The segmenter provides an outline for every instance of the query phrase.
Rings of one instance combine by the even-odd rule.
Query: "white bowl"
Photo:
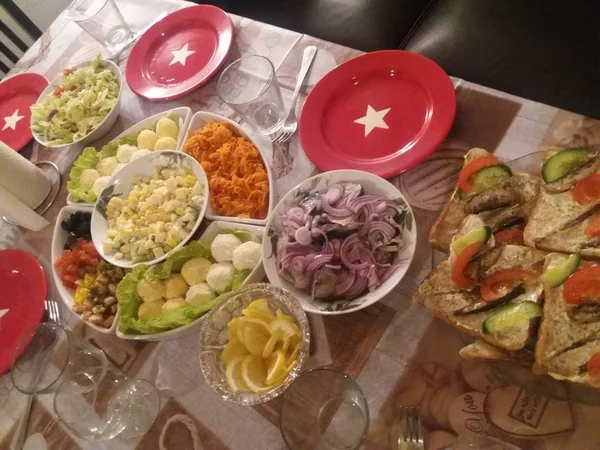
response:
[[[266,237],[263,241],[263,263],[265,267],[265,271],[271,283],[286,288],[299,299],[305,311],[316,314],[329,315],[347,314],[367,307],[377,302],[391,291],[402,279],[410,266],[415,250],[417,238],[417,232],[413,212],[405,198],[397,188],[383,178],[373,174],[357,170],[337,170],[323,173],[307,179],[291,190],[281,199],[270,216],[266,228]],[[399,200],[404,202],[407,208],[407,216],[411,216],[404,224],[403,235],[405,246],[397,255],[395,261],[402,260],[403,262],[382,284],[373,291],[369,292],[350,301],[340,300],[329,302],[321,300],[313,301],[307,292],[296,287],[279,275],[276,265],[275,248],[276,243],[275,236],[281,229],[281,217],[292,206],[296,205],[298,196],[307,193],[326,190],[329,184],[352,182],[360,184],[366,194],[377,195],[389,200]]]
[[[45,141],[32,130],[33,137],[37,142],[46,147],[53,148],[62,148],[77,144],[83,145],[101,138],[108,133],[116,121],[119,114],[121,97],[123,86],[122,74],[118,66],[110,60],[102,60],[101,65],[110,70],[114,74],[119,86],[119,93],[115,104],[112,109],[98,126],[89,133],[78,140],[67,144],[51,145]],[[47,96],[52,94],[55,89],[59,84],[62,74],[54,78],[45,90],[41,93],[36,102],[37,105],[42,102]],[[91,60],[73,66],[74,69],[90,65]],[[29,124],[33,125],[33,115]]]
[[[64,303],[73,314],[80,320],[88,326],[99,332],[107,334],[114,334],[118,321],[118,311],[112,326],[108,329],[103,327],[98,326],[82,319],[79,314],[75,313],[72,309],[74,303],[73,300],[74,291],[65,287],[61,280],[60,275],[54,266],[54,262],[63,252],[64,245],[67,240],[68,234],[61,226],[61,222],[69,217],[75,212],[80,211],[92,213],[91,207],[65,206],[60,211],[56,219],[51,248],[52,271],[55,284],[60,295]]]
[[[247,138],[251,143],[255,145],[259,152],[266,170],[269,184],[269,196],[267,217],[264,219],[258,219],[242,218],[218,215],[212,208],[209,201],[206,217],[211,220],[221,220],[240,223],[244,223],[263,226],[267,224],[268,217],[271,213],[273,209],[274,199],[274,184],[271,170],[269,165],[265,156],[265,152],[249,134],[241,126],[227,118],[219,115],[202,111],[198,111],[192,117],[186,135],[186,140],[197,130],[201,128],[208,123],[221,121],[225,121],[240,135]]]
[[[183,246],[191,238],[198,228],[205,214],[208,201],[208,182],[204,171],[199,163],[191,156],[181,152],[173,151],[155,151],[140,157],[129,163],[111,177],[106,186],[100,194],[94,206],[93,211],[91,225],[92,240],[101,257],[115,266],[126,268],[132,268],[140,264],[152,265],[164,260],[170,252],[158,258],[137,263],[130,261],[117,259],[113,255],[109,255],[104,252],[103,243],[108,228],[106,219],[104,215],[106,206],[112,197],[118,197],[125,200],[129,194],[134,183],[139,176],[153,176],[155,167],[164,166],[182,168],[194,174],[205,187],[204,194],[199,213],[193,228],[188,234],[171,252]]]
[[[140,132],[145,129],[155,128],[156,124],[160,118],[164,117],[169,114],[174,116],[177,120],[179,127],[179,133],[177,141],[177,146],[175,150],[180,150],[185,140],[187,127],[191,117],[191,109],[187,107],[178,107],[156,114],[141,121],[127,129],[111,140],[118,140],[128,135]],[[71,194],[68,194],[66,202],[70,205],[86,206],[93,207],[94,203],[77,202],[73,201]]]
[[[123,339],[131,340],[152,341],[162,341],[177,338],[198,332],[201,328],[204,320],[210,312],[207,313],[190,323],[181,327],[160,333],[148,334],[130,334],[122,333],[117,327],[116,332],[117,336]],[[264,227],[240,223],[235,223],[220,221],[213,221],[207,228],[200,238],[213,238],[224,229],[234,229],[245,230],[249,232],[256,238],[257,242],[262,242],[264,233]],[[265,277],[265,273],[262,258],[241,285],[242,286],[253,283],[261,282]]]

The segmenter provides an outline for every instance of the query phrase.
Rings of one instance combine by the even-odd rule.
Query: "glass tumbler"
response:
[[[113,0],[75,0],[69,8],[69,12],[72,19],[85,31],[111,52],[116,52],[124,47],[129,41],[132,36],[132,32],[123,17]]]
[[[103,379],[107,369],[107,359],[104,353],[88,341],[80,338],[71,332],[56,324],[48,322],[39,325],[25,332],[18,341],[12,355],[11,376],[12,382],[16,389],[25,394],[37,394],[50,392],[59,385],[59,380],[69,379],[76,380],[83,388],[92,389]]]
[[[471,436],[467,437],[459,437],[453,445],[444,450],[520,450],[520,448],[511,444],[498,440],[498,439],[485,436]]]
[[[339,371],[327,368],[319,368],[305,372],[293,382],[284,394],[280,415],[280,426],[282,435],[288,447],[293,450],[300,449],[331,450],[336,449],[357,449],[366,437],[369,421],[368,405],[360,387],[351,377]]]
[[[237,60],[232,63],[224,69],[217,82],[217,91],[220,98],[236,111],[242,118],[253,126],[261,133],[267,135],[274,133],[281,127],[285,119],[284,107],[273,64],[269,59],[258,55],[250,55]]]

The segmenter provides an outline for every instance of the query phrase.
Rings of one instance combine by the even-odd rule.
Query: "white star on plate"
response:
[[[0,318],[2,318],[9,310],[10,309],[0,309]]]
[[[23,116],[19,116],[18,113],[19,109],[15,110],[11,116],[4,117],[5,124],[4,125],[2,129],[2,131],[7,130],[5,129],[10,128],[13,130],[17,129],[16,128],[17,122],[18,122],[25,117]]]
[[[392,109],[390,108],[385,109],[377,111],[372,107],[368,104],[366,115],[360,118],[355,120],[354,123],[358,123],[365,126],[365,137],[369,135],[373,130],[375,128],[390,129],[386,123],[383,119],[386,114]]]
[[[195,53],[195,51],[188,50],[188,44],[186,43],[180,50],[172,51],[170,52],[173,54],[173,58],[169,64],[169,65],[173,65],[174,64],[179,63],[185,66],[187,58],[191,55]]]

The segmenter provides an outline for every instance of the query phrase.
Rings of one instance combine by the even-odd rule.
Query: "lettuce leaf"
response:
[[[207,258],[211,257],[210,251],[198,241],[192,241],[183,247],[172,253],[166,258],[164,262],[151,267],[146,275],[146,278],[153,279],[165,279],[174,273],[180,273],[183,266],[190,259],[198,257],[203,257]]]
[[[235,290],[239,289],[244,281],[248,276],[250,274],[251,270],[247,269],[243,270],[237,271],[233,278],[232,283],[231,290]]]
[[[75,202],[83,202],[92,203],[96,201],[97,196],[93,193],[87,191],[80,187],[81,175],[85,169],[94,169],[97,165],[100,159],[99,154],[94,147],[87,147],[77,159],[72,168],[69,175],[70,179],[67,185],[68,190]]]

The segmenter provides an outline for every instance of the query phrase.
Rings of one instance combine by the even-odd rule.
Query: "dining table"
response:
[[[600,448],[600,408],[588,402],[538,391],[482,362],[462,361],[457,352],[466,344],[465,336],[436,318],[412,298],[417,286],[443,256],[428,244],[429,229],[453,191],[465,152],[474,147],[485,148],[506,162],[550,146],[576,147],[600,144],[600,121],[452,77],[457,102],[456,115],[450,134],[430,158],[415,167],[388,180],[403,193],[413,210],[418,232],[416,251],[407,274],[391,293],[377,303],[353,313],[337,315],[309,315],[311,335],[310,353],[305,369],[327,366],[341,370],[356,380],[369,403],[369,429],[361,449],[398,449],[398,407],[419,406],[428,437],[426,449],[436,450],[448,447],[458,435],[482,434],[499,437],[527,450],[588,450]],[[77,145],[53,150],[31,141],[19,154],[33,162],[52,161],[61,169],[62,183],[58,198],[44,216],[52,225],[35,232],[0,221],[0,249],[17,248],[33,253],[44,266],[48,279],[48,295],[60,304],[62,324],[104,351],[111,365],[126,376],[144,379],[156,386],[160,396],[160,410],[151,428],[143,436],[128,440],[119,437],[103,442],[87,442],[70,433],[54,415],[52,393],[36,395],[28,415],[26,435],[41,434],[49,449],[272,450],[287,448],[279,428],[280,397],[256,406],[242,406],[223,400],[204,382],[198,360],[198,334],[157,342],[119,339],[116,335],[102,334],[83,324],[61,300],[52,277],[51,247],[54,224],[61,208],[65,206],[69,169],[83,148]],[[244,17],[230,15],[234,25],[234,41],[225,64],[247,54],[263,55],[273,62],[285,104],[290,105],[304,49],[311,44],[319,49],[300,93],[298,112],[317,81],[340,64],[363,52]],[[32,71],[53,79],[61,69],[92,59],[103,47],[74,23],[65,10],[15,65],[8,76]],[[176,100],[155,103],[138,97],[123,83],[120,116],[108,135],[94,144],[101,145],[135,123],[162,111],[183,106],[240,120],[217,95],[216,76],[200,88]],[[297,135],[285,143],[276,145],[241,122],[264,150],[273,175],[276,201],[302,181],[320,172],[304,153]],[[173,11],[194,5],[180,0],[114,0],[137,39],[151,25]],[[27,397],[13,388],[9,374],[0,377],[0,450],[7,450],[25,408]],[[483,411],[487,393],[515,383],[514,389],[506,389],[507,411]],[[509,415],[514,428],[507,434],[490,422],[490,415]],[[537,430],[542,422],[545,427],[527,439],[520,438],[519,423]],[[113,58],[124,74],[131,46]],[[551,414],[567,402],[569,414]]]

